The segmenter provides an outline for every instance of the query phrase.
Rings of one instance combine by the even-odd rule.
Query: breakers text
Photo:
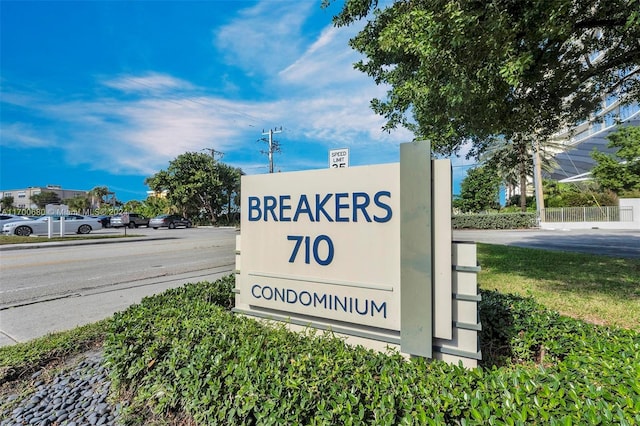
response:
[[[291,195],[268,196],[259,197],[255,196],[248,196],[248,221],[257,221],[296,222],[302,218],[314,222],[325,220],[329,222],[357,222],[361,220],[380,223],[388,222],[392,217],[392,209],[388,202],[392,194],[388,191],[378,191],[372,196],[365,192],[317,194],[308,196],[304,194],[293,200]]]

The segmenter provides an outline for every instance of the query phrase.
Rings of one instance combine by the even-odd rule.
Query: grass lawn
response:
[[[479,286],[484,289],[533,297],[539,303],[562,314],[596,324],[616,326],[631,329],[640,330],[640,259],[623,259],[583,254],[540,250],[496,245],[478,244],[478,259],[482,270],[478,277]]]

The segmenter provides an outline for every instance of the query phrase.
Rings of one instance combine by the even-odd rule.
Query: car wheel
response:
[[[29,227],[27,226],[19,226],[14,230],[14,234],[18,236],[27,236],[31,235],[32,231],[33,230]]]
[[[90,233],[92,229],[90,225],[84,224],[79,227],[77,232],[80,234],[86,234]]]
[[[175,229],[176,226],[174,222],[170,222],[168,226],[169,229]]]
[[[154,230],[157,230],[159,228],[157,227],[153,227]]]
[[[191,223],[187,223],[186,226],[187,228],[191,228],[192,226],[192,224]]]
[[[129,222],[128,227],[130,229],[132,229],[136,227],[134,222]]]

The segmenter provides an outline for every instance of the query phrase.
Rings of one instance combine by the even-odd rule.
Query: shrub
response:
[[[230,294],[231,277],[219,282],[194,284],[150,298],[115,316],[110,334],[104,345],[114,384],[133,396],[133,410],[149,410],[162,415],[185,413],[197,424],[258,424],[262,425],[299,424],[319,425],[352,424],[398,425],[429,424],[638,424],[640,420],[640,338],[637,332],[592,326],[548,311],[530,299],[484,291],[481,306],[484,346],[488,343],[501,350],[494,353],[505,367],[489,364],[474,370],[420,358],[409,360],[394,352],[382,353],[348,345],[329,333],[294,333],[284,327],[234,315],[216,303],[226,303]]]
[[[508,229],[531,228],[537,226],[537,217],[535,213],[508,213],[504,214],[465,214],[452,216],[452,229]]]

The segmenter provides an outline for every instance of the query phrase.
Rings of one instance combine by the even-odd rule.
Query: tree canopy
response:
[[[606,136],[609,141],[608,147],[613,148],[618,148],[615,156],[606,154],[595,150],[591,153],[592,157],[597,163],[591,172],[597,182],[603,187],[611,190],[620,195],[630,194],[634,196],[640,196],[640,126],[625,126]]]
[[[193,218],[205,214],[212,223],[216,222],[224,207],[228,205],[228,198],[233,196],[233,191],[240,185],[235,183],[235,179],[239,182],[242,172],[217,161],[207,154],[201,153],[188,152],[180,155],[170,162],[167,170],[162,170],[146,179],[145,183],[153,190],[157,192],[167,191],[167,199],[185,216]]]
[[[497,209],[500,207],[499,200],[500,177],[490,168],[480,166],[469,170],[467,174],[461,183],[460,195],[454,199],[453,203],[454,207],[458,208],[463,212],[470,212],[475,213],[492,209]]]
[[[5,196],[1,199],[0,200],[0,207],[1,205],[3,211],[6,210],[7,210],[14,206],[13,205],[14,201],[14,197],[12,196]]]
[[[31,197],[31,201],[37,205],[41,209],[45,208],[49,204],[60,204],[61,200],[59,196],[56,192],[50,191],[44,191],[37,194],[33,194]]]
[[[354,66],[372,77],[377,83],[390,85],[386,99],[374,99],[371,103],[373,110],[386,118],[385,130],[403,126],[414,132],[416,138],[431,139],[434,151],[446,155],[454,153],[468,140],[475,142],[469,155],[477,155],[499,135],[509,140],[535,137],[542,141],[566,126],[584,119],[597,110],[606,94],[615,94],[624,103],[640,100],[640,0],[399,0],[382,9],[376,0],[345,0],[341,12],[333,18],[336,26],[348,25],[363,18],[370,19],[363,30],[350,41],[351,47],[367,56]],[[324,0],[325,7],[334,0]]]

